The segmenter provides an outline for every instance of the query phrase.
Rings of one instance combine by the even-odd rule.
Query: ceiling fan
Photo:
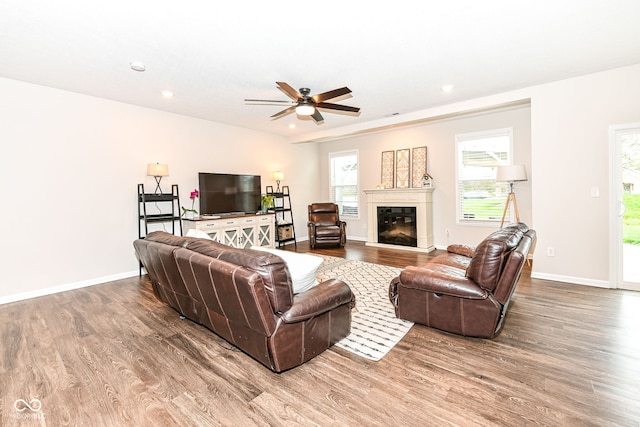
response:
[[[297,91],[287,83],[283,82],[276,82],[278,88],[294,101],[245,99],[245,102],[260,105],[277,105],[286,104],[290,107],[270,116],[273,120],[283,117],[294,112],[300,116],[309,116],[318,124],[325,120],[318,109],[329,111],[327,112],[358,114],[361,108],[326,102],[326,101],[344,97],[352,92],[347,86],[311,96],[309,96],[310,88],[301,88]]]

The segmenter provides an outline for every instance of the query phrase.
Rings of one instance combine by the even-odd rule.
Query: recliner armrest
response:
[[[303,321],[326,312],[345,304],[351,304],[351,307],[355,306],[355,297],[348,285],[344,282],[337,279],[330,279],[319,284],[304,292],[294,295],[294,300],[292,306],[281,317],[285,323],[294,323]]]
[[[458,244],[452,244],[447,247],[447,252],[465,256],[471,258],[474,256],[476,247],[466,245]]]
[[[410,266],[401,272],[399,286],[421,290],[434,293],[470,299],[486,299],[489,293],[471,280],[464,276],[464,271],[457,268],[441,264],[428,264],[423,267],[418,267]]]

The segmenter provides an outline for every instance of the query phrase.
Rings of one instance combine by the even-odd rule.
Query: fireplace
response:
[[[408,189],[386,189],[364,190],[367,198],[367,210],[368,224],[367,245],[408,250],[428,252],[435,250],[433,239],[432,198],[433,188],[410,188]]]
[[[389,244],[413,247],[417,247],[416,207],[407,207],[377,206],[377,213],[378,235],[378,243]]]

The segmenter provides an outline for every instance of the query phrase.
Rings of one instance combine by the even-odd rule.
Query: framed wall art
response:
[[[395,188],[409,188],[410,184],[410,149],[401,149],[396,151],[396,175]]]
[[[416,147],[412,149],[412,188],[418,188],[423,187],[423,179],[427,171],[427,146],[423,147]]]
[[[394,151],[382,151],[381,168],[381,182],[382,188],[389,189],[394,187],[394,175],[395,171],[394,164]]]

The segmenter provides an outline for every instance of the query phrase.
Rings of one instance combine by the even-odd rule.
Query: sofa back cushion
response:
[[[499,281],[493,293],[495,299],[502,304],[505,304],[509,301],[517,283],[528,255],[536,238],[536,234],[535,230],[528,230],[521,239],[517,248],[511,251],[506,261]]]
[[[194,238],[186,238],[190,240],[186,247],[190,250],[240,266],[256,272],[261,276],[274,313],[284,313],[290,308],[293,302],[293,293],[290,274],[284,261],[279,257],[270,253],[248,249],[235,248],[210,240]]]
[[[506,260],[509,255],[518,245],[524,234],[528,229],[527,225],[520,223],[511,224],[493,233],[486,238],[476,247],[474,255],[467,270],[466,276],[483,288],[492,291],[495,289],[500,279]]]
[[[186,249],[178,248],[174,253],[178,269],[190,294],[195,300],[193,313],[184,313],[189,318],[206,325],[233,343],[246,339],[241,330],[248,328],[263,336],[269,337],[276,328],[276,320],[260,274],[242,266]]]
[[[145,268],[152,284],[154,292],[159,299],[169,304],[173,307],[182,312],[188,311],[191,304],[191,299],[183,283],[176,266],[173,252],[180,247],[180,243],[185,243],[184,238],[177,236],[172,236],[178,239],[172,239],[170,234],[162,232],[158,234],[150,234],[145,238],[134,241],[134,247],[139,260]],[[168,241],[171,241],[177,245],[167,244]]]
[[[314,203],[308,206],[309,222],[313,223],[317,226],[321,227],[330,226],[336,226],[339,220],[338,205],[331,203]]]
[[[162,243],[173,246],[181,247],[185,247],[190,239],[186,237],[178,236],[162,231],[155,231],[148,233],[144,240],[153,242]]]

